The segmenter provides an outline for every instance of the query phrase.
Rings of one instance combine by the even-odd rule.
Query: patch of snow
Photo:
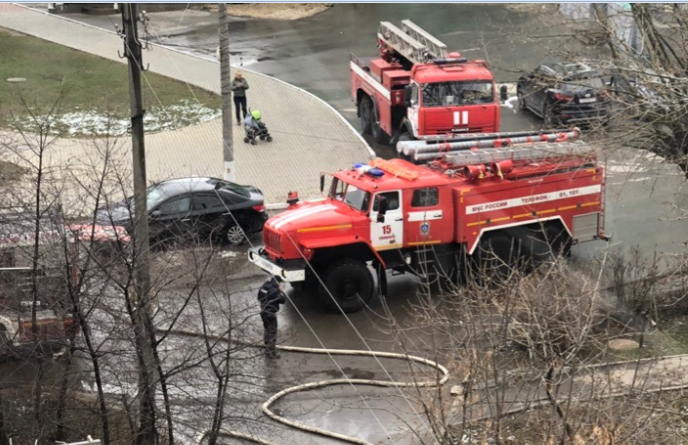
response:
[[[50,124],[51,134],[56,135],[64,133],[71,137],[125,136],[130,130],[131,123],[130,119],[90,110],[81,112],[72,112],[44,118],[44,124]],[[164,107],[149,107],[144,117],[144,127],[147,133],[174,130],[190,125],[215,119],[221,116],[221,110],[210,108],[198,103],[185,100],[177,104]],[[28,131],[37,130],[35,122],[31,118],[15,119],[14,124]]]
[[[507,99],[502,105],[504,107],[512,109],[514,113],[518,113],[517,107],[514,106],[514,102],[517,102],[518,99],[517,96],[512,96]]]

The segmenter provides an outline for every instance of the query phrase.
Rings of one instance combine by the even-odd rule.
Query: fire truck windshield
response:
[[[342,181],[337,178],[334,178],[330,190],[329,197],[337,200],[342,201],[354,209],[360,211],[364,212],[368,210],[370,198],[370,193]]]
[[[491,81],[458,81],[454,82],[443,82],[431,83],[422,85],[423,103],[423,107],[456,106],[482,104],[491,103],[495,101],[493,85]]]

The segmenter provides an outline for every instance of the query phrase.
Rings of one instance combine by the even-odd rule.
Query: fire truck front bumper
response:
[[[288,282],[300,282],[305,280],[306,263],[305,260],[286,260],[279,262],[274,262],[262,248],[250,248],[248,252],[248,260],[266,272],[272,275],[279,276]]]

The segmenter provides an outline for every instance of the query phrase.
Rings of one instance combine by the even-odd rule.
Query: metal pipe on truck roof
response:
[[[444,136],[426,136],[419,142],[425,142],[429,147],[438,143],[469,141],[467,140],[475,141],[491,139],[498,139],[511,138],[525,136],[539,136],[543,134],[558,133],[570,130],[533,131],[502,132],[482,133],[471,133],[455,134],[450,137]],[[402,152],[399,144],[409,141],[400,141],[396,146],[398,153]],[[420,141],[412,141],[416,143]]]
[[[463,140],[472,140],[489,139],[526,136],[538,136],[542,134],[551,134],[577,130],[575,126],[574,128],[566,128],[547,130],[528,130],[509,132],[464,133],[452,134],[450,138],[445,135],[424,136],[423,140],[430,142],[459,142]]]
[[[576,139],[580,134],[578,129],[573,129],[573,131],[552,133],[534,133],[530,136],[512,137],[503,137],[488,139],[477,139],[464,140],[456,142],[448,142],[433,144],[429,144],[425,141],[402,141],[397,144],[398,150],[407,156],[412,156],[418,160],[416,154],[435,153],[444,153],[452,151],[469,149],[474,148],[494,148],[500,146],[500,142],[505,145],[520,144],[534,142],[554,142],[558,140]]]
[[[462,165],[468,165],[474,163],[489,163],[506,159],[519,160],[540,158],[550,156],[559,156],[566,155],[581,156],[595,151],[593,147],[581,141],[575,141],[571,143],[556,142],[542,143],[532,145],[528,144],[513,146],[496,148],[492,147],[475,150],[459,150],[447,152],[437,152],[415,153],[414,158],[417,161],[430,161],[443,157],[452,163],[456,163],[458,157],[463,161],[469,161]]]

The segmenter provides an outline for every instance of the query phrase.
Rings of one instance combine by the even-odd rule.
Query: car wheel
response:
[[[374,283],[372,275],[364,263],[352,260],[343,260],[329,267],[325,272],[322,279],[326,287],[320,285],[318,291],[319,296],[331,310],[337,311],[341,310],[346,313],[356,312],[360,310],[369,303],[372,298],[374,289]]]
[[[517,92],[517,106],[519,110],[525,111],[527,108],[527,106],[525,98],[522,92],[520,90],[518,91]]]
[[[231,223],[225,230],[223,238],[224,243],[231,246],[239,246],[245,243],[248,235],[244,229],[239,225],[235,223]]]

